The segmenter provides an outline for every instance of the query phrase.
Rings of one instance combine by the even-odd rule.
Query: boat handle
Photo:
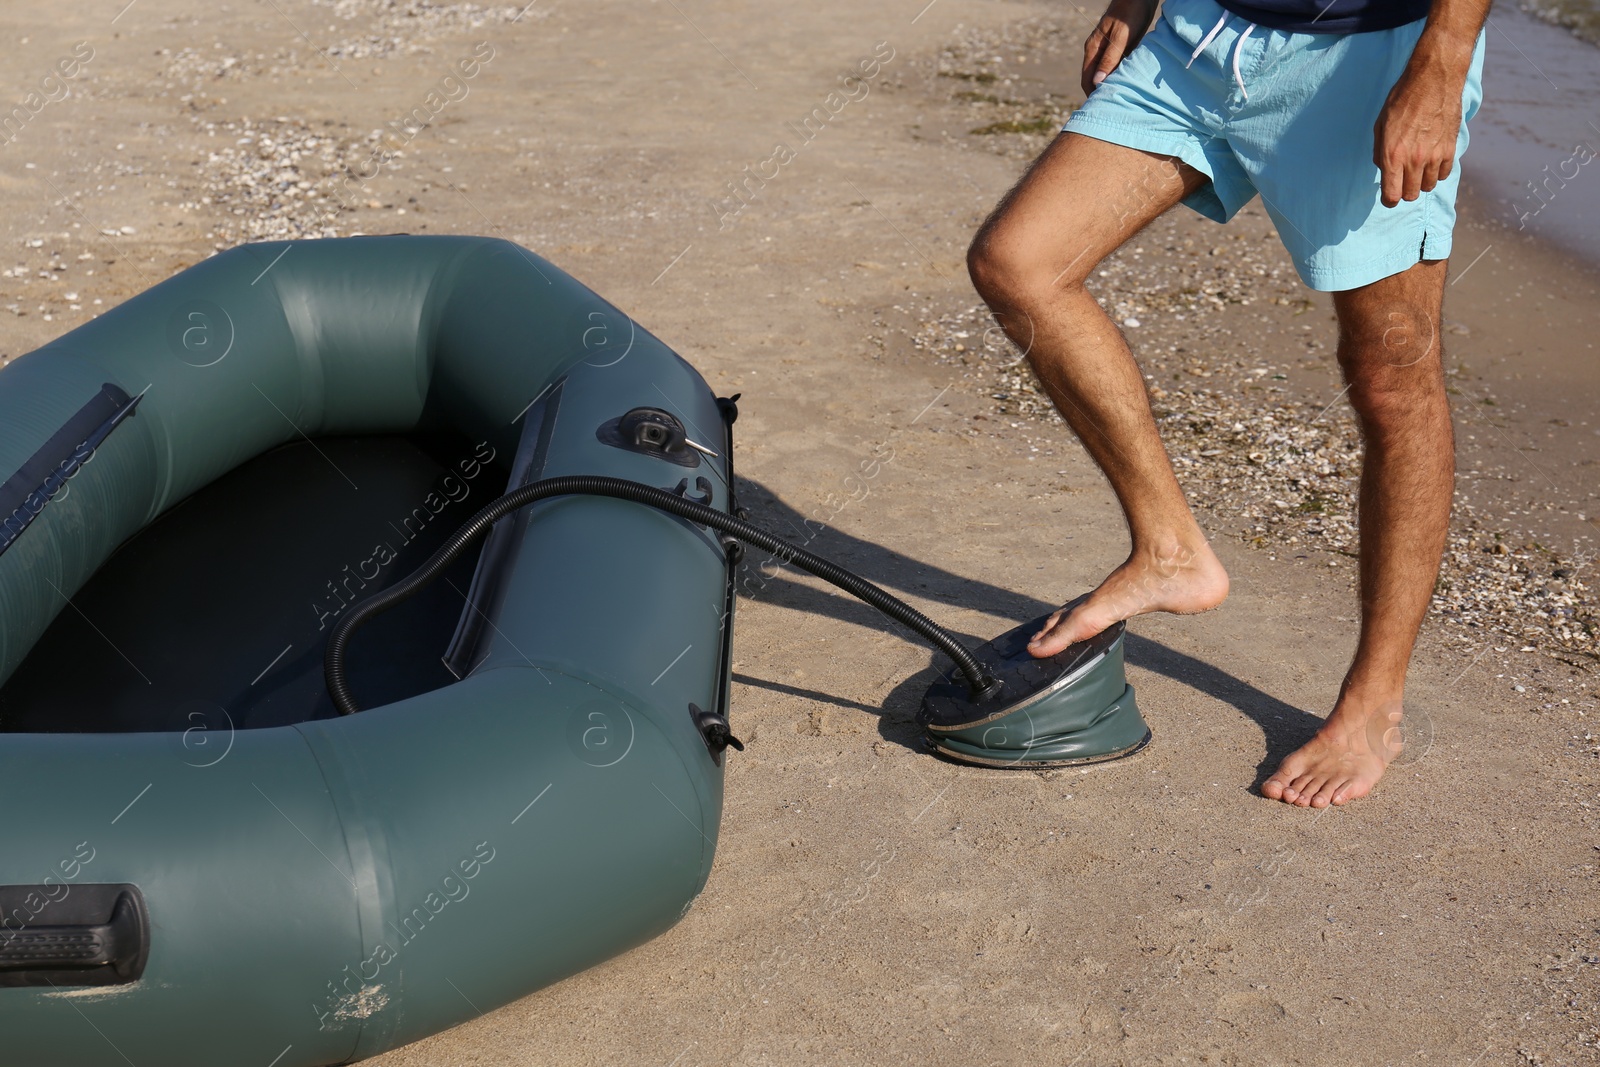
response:
[[[117,897],[108,921],[100,923],[70,924],[30,924],[19,929],[0,927],[0,985],[21,984],[78,984],[73,975],[60,972],[94,972],[109,968],[110,974],[102,972],[95,984],[133,981],[142,969],[146,954],[145,937],[148,925],[142,912],[141,901],[126,888]],[[30,972],[25,977],[14,972]],[[49,981],[47,975],[59,981]]]

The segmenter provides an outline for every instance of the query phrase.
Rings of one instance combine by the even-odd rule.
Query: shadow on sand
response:
[[[758,482],[739,478],[739,502],[751,509],[751,521],[846,567],[890,591],[953,607],[959,606],[1022,622],[1054,610],[1056,604],[962,576],[828,527],[804,523],[803,516]],[[1268,749],[1257,769],[1256,789],[1287,754],[1306,741],[1322,721],[1213,665],[1129,631],[1125,652],[1129,663],[1178,681],[1239,711],[1262,730]],[[759,569],[766,556],[752,551],[740,569],[740,600],[759,600],[877,630],[904,632],[903,628],[861,602],[830,588],[823,590],[795,581],[790,570]],[[913,721],[924,692],[950,663],[938,654],[932,664],[900,682],[877,705],[738,672],[734,681],[782,694],[877,715],[881,737],[922,753],[921,728]],[[951,629],[969,647],[987,642],[993,634],[974,635]],[[1153,726],[1159,736],[1161,719],[1157,712]],[[924,645],[922,637],[906,632],[911,640]]]

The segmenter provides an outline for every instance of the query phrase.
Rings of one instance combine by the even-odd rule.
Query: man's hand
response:
[[[1091,93],[1120,63],[1125,56],[1137,46],[1152,22],[1158,0],[1111,0],[1106,12],[1085,42],[1081,84],[1086,95]]]
[[[1381,200],[1386,207],[1395,207],[1401,200],[1413,201],[1449,176],[1454,167],[1456,146],[1462,117],[1462,94],[1471,63],[1476,39],[1486,17],[1489,0],[1434,0],[1428,23],[1403,74],[1391,90],[1375,124],[1373,161],[1381,173]]]
[[[1386,207],[1394,207],[1402,200],[1415,201],[1422,191],[1430,191],[1452,172],[1462,112],[1462,91],[1467,73],[1431,64],[1420,70],[1415,56],[1390,93],[1375,125],[1374,162],[1381,170],[1381,200]]]

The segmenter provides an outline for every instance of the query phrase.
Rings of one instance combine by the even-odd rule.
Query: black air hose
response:
[[[422,566],[401,581],[352,607],[331,633],[325,654],[324,669],[327,688],[342,715],[360,711],[345,677],[345,659],[350,636],[370,618],[403,602],[436,578],[471,544],[509,512],[548,498],[565,495],[587,495],[609,497],[643,504],[718,530],[794,564],[858,598],[921,635],[950,657],[965,677],[975,700],[987,695],[996,684],[970,652],[924,614],[875,585],[810,552],[731,515],[658,488],[623,479],[599,476],[569,476],[546,479],[518,488],[485,506],[462,526]]]

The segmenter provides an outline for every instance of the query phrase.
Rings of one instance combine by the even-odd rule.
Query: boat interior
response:
[[[506,490],[507,468],[489,449],[451,431],[409,435],[301,439],[254,458],[169,510],[121,546],[71,599],[0,691],[0,731],[46,733],[226,730],[274,727],[337,715],[323,681],[323,652],[328,635],[348,606],[400,580],[424,562],[470,515]],[[442,658],[463,616],[479,553],[474,545],[421,593],[359,630],[350,643],[350,682],[372,708],[447,685],[456,680]]]

